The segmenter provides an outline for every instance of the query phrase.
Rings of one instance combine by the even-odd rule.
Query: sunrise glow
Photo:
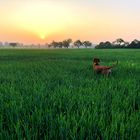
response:
[[[88,1],[80,0],[56,0],[58,1],[52,0],[12,0],[14,1],[6,0],[7,1],[2,0],[0,3],[0,10],[1,8],[0,17],[1,17],[0,24],[0,41],[14,41],[26,43],[35,43],[50,42],[53,40],[62,40],[67,38],[86,40],[86,39],[91,41],[97,43],[101,41],[108,40],[112,41],[119,37],[123,38],[128,41],[132,40],[136,38],[139,39],[140,37],[140,27],[139,29],[140,21],[140,15],[139,17],[140,9],[140,4],[139,0],[86,0]]]

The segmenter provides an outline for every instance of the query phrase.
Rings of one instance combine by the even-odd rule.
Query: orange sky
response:
[[[140,15],[139,17],[140,9],[140,2],[137,0],[120,0],[103,0],[86,0],[88,1],[80,0],[45,0],[11,0],[4,0],[0,2],[0,10],[1,8],[0,17],[0,41],[18,42],[29,43],[43,43],[50,42],[53,40],[57,40],[55,41],[71,38],[74,40],[78,39],[85,40],[89,40],[94,43],[98,43],[101,41],[109,40],[112,41],[116,39],[121,37],[127,41],[130,41],[136,38],[139,39],[140,37]]]

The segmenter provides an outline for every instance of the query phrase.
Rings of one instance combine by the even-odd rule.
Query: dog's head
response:
[[[94,57],[93,62],[95,65],[99,65],[100,61],[100,59],[99,58],[95,58]]]

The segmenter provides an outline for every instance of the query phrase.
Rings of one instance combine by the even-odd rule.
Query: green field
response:
[[[130,140],[140,140],[140,50],[122,49],[99,50],[89,49],[69,49],[47,50],[17,50],[13,49],[9,50],[1,50],[0,51],[0,139],[3,140],[37,140],[41,139],[52,140],[83,140],[87,139],[96,140],[124,140],[122,139]],[[112,65],[117,59],[119,62],[118,66],[113,69],[113,74],[109,77],[103,77],[105,76],[95,74],[92,69],[92,61],[93,57],[98,57],[102,59],[102,65]]]

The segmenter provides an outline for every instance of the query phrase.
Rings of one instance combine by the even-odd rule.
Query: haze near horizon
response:
[[[1,17],[0,24],[0,41],[18,42],[29,43],[43,43],[50,42],[53,40],[63,40],[68,38],[72,38],[74,40],[78,39],[85,40],[89,40],[95,43],[99,43],[99,42],[108,40],[111,41],[115,40],[117,38],[122,38],[127,41],[131,41],[136,38],[136,39],[140,39],[140,27],[139,29],[140,21],[140,1],[138,0],[85,0],[87,1],[81,0],[46,0],[0,0],[0,10],[1,8],[0,17]]]

